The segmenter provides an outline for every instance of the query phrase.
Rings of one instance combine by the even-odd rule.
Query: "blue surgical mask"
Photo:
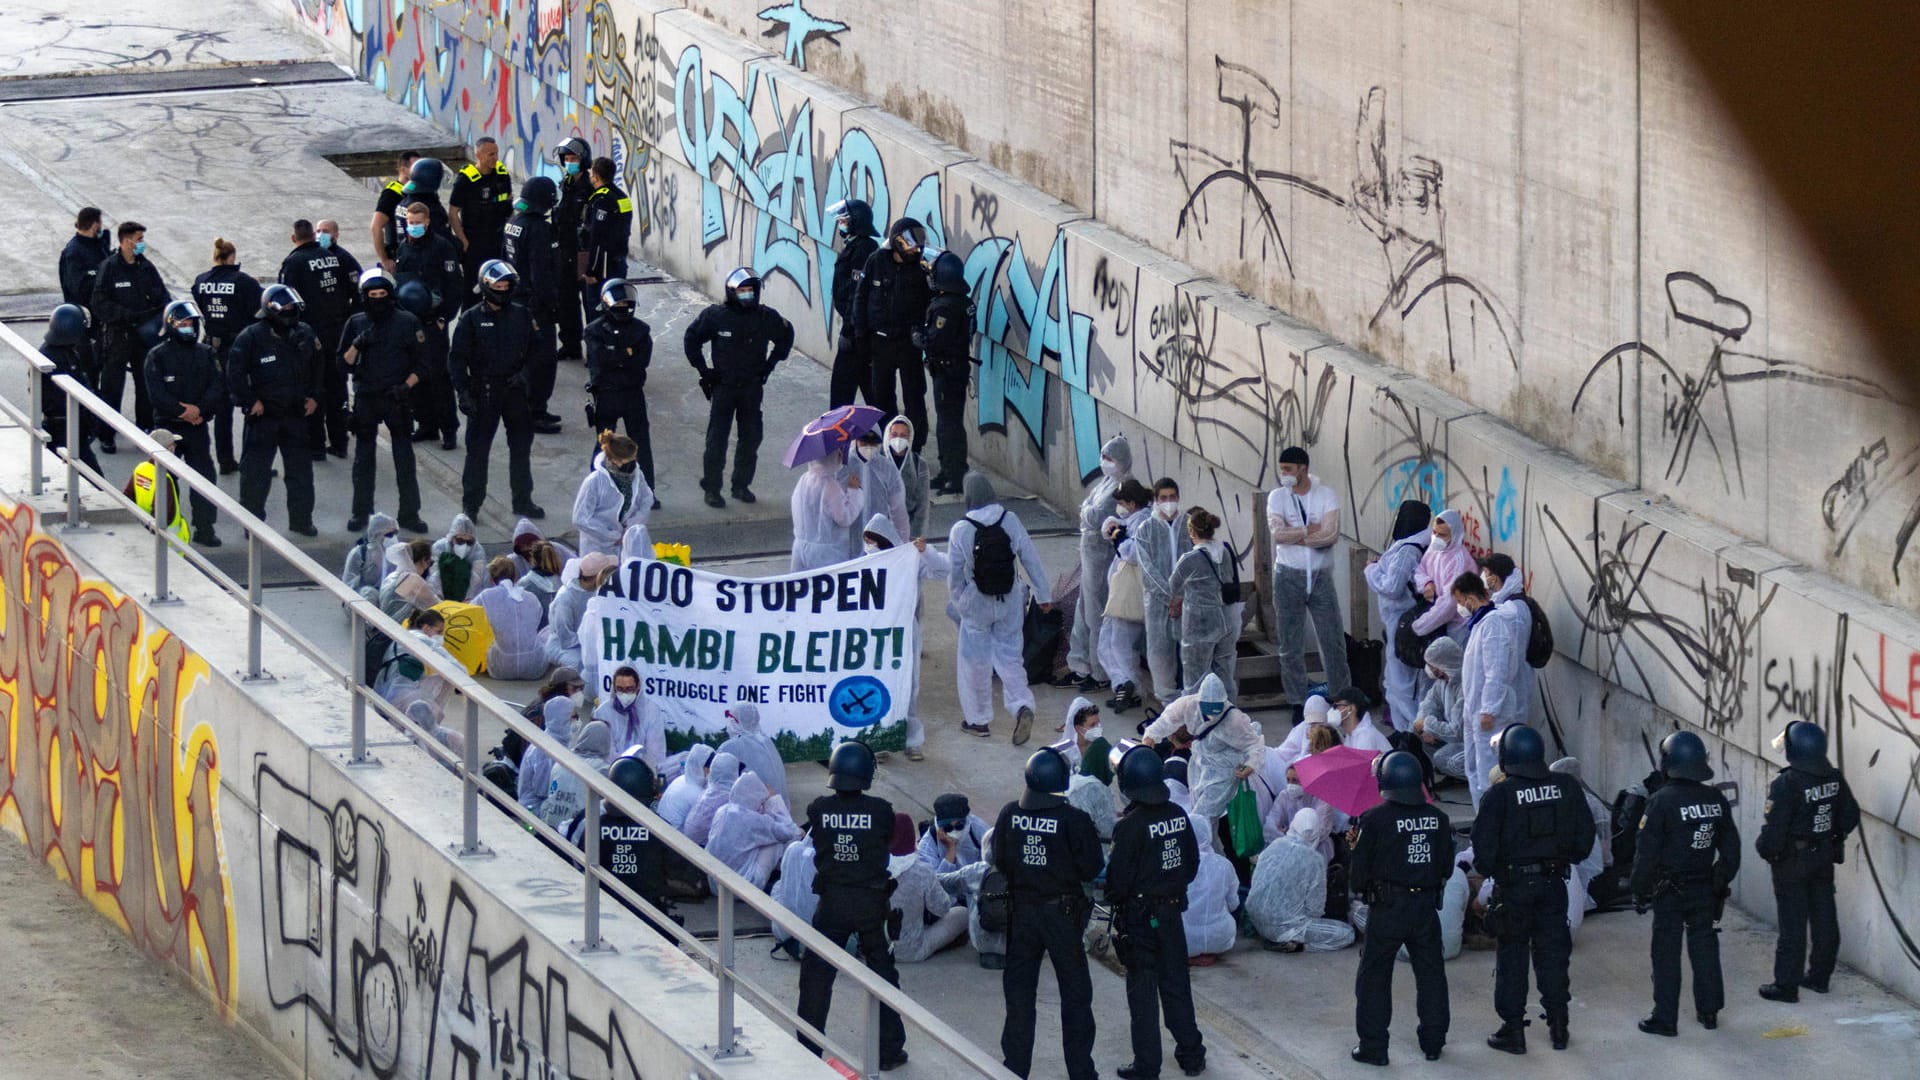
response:
[[[428,226],[424,224],[409,223],[406,228],[407,234],[409,237],[417,239],[425,236],[428,230]]]
[[[331,247],[333,243],[333,238],[332,234],[325,232],[320,232],[316,234],[316,240],[319,246],[323,249],[327,249]]]
[[[175,326],[174,331],[177,337],[184,341],[193,341],[197,339],[198,333],[197,327],[190,325]]]
[[[751,306],[757,304],[757,293],[752,290],[740,290],[736,292],[736,298],[741,305]]]
[[[1225,711],[1225,703],[1202,703],[1199,708],[1200,715],[1205,720],[1210,722],[1219,718]]]
[[[581,172],[581,167],[579,161],[566,162],[563,166],[563,170],[566,176],[571,177],[576,176]]]
[[[145,240],[139,240],[133,246],[133,253],[137,256],[143,255],[147,246]]]
[[[402,189],[403,193],[412,194],[415,190],[415,184],[410,180],[403,184]]]

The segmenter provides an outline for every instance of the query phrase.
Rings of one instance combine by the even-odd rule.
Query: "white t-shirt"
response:
[[[1309,475],[1310,487],[1304,492],[1279,486],[1268,495],[1267,504],[1269,527],[1303,528],[1313,525],[1330,516],[1337,516],[1341,510],[1336,492],[1316,476]],[[1331,547],[1316,548],[1301,544],[1276,544],[1274,550],[1274,564],[1313,574],[1329,570],[1332,561]]]

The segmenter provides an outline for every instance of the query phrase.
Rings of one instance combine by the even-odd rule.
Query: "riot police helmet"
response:
[[[1164,763],[1156,751],[1144,745],[1134,745],[1124,751],[1120,758],[1117,773],[1118,786],[1122,795],[1131,801],[1146,804],[1159,804],[1168,801],[1169,793],[1165,783]]]
[[[437,158],[423,157],[416,160],[410,168],[409,179],[406,189],[409,193],[419,195],[437,194],[445,178],[445,165]]]
[[[1030,756],[1024,768],[1025,789],[1019,803],[1024,809],[1045,809],[1063,805],[1070,782],[1071,771],[1064,756],[1054,747],[1044,747]]]
[[[651,805],[655,790],[655,775],[651,767],[639,757],[628,755],[616,759],[609,767],[608,778],[613,784],[644,805]]]
[[[85,338],[90,325],[90,318],[86,310],[77,304],[62,304],[55,308],[49,320],[47,339],[49,344],[60,346],[77,344]]]
[[[1395,750],[1375,758],[1374,766],[1375,779],[1381,795],[1388,801],[1409,805],[1423,805],[1426,801],[1424,786],[1425,772],[1416,756],[1404,750]]]
[[[1708,761],[1706,747],[1698,735],[1690,731],[1678,731],[1667,735],[1660,745],[1660,767],[1663,774],[1670,779],[1683,779],[1704,782],[1710,779],[1713,773]]]
[[[1525,724],[1511,724],[1504,728],[1496,737],[1498,763],[1503,772],[1509,776],[1530,779],[1545,779],[1549,773],[1545,757],[1545,745],[1538,731]]]
[[[868,790],[871,786],[875,771],[875,757],[873,751],[865,743],[854,740],[847,740],[835,747],[828,761],[829,777],[829,787],[836,792],[850,793]]]
[[[727,302],[751,307],[758,304],[761,280],[753,271],[745,267],[740,267],[731,272],[725,280],[725,293]]]
[[[190,300],[177,300],[168,304],[163,313],[163,324],[169,336],[177,340],[198,341],[203,315],[197,304]]]
[[[1801,720],[1790,721],[1774,741],[1775,749],[1783,749],[1790,766],[1810,766],[1824,769],[1830,767],[1827,759],[1828,741],[1826,732],[1816,724]]]

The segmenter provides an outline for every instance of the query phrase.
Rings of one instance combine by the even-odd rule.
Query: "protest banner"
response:
[[[759,705],[763,732],[774,738],[784,760],[823,760],[838,740],[858,736],[876,749],[902,749],[919,643],[917,637],[918,551],[902,546],[813,572],[762,578],[740,578],[656,560],[628,559],[589,602],[580,636],[587,677],[601,695],[609,694],[614,671],[628,665],[639,674],[641,705],[664,723],[670,753],[700,742],[717,744],[726,737],[726,711],[746,701]]]

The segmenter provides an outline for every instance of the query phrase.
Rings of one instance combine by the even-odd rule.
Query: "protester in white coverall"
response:
[[[541,613],[540,631],[544,631],[548,624],[552,602],[560,590],[564,565],[558,553],[558,547],[549,541],[541,541],[529,550],[525,559],[528,569],[517,579],[522,587],[539,602]]]
[[[550,664],[584,670],[579,632],[585,616],[587,603],[616,566],[616,559],[610,554],[596,552],[568,562],[563,570],[561,588],[548,608],[548,624],[543,632],[545,654]],[[596,694],[601,688],[589,683]]]
[[[696,743],[688,750],[680,775],[668,784],[656,808],[656,812],[671,826],[680,830],[706,786],[708,769],[714,756],[714,749],[703,743]]]
[[[1319,814],[1324,833],[1317,850],[1330,861],[1335,853],[1331,838],[1333,833],[1345,830],[1349,823],[1348,816],[1316,796],[1309,794],[1299,782],[1295,770],[1289,765],[1283,784],[1262,811],[1263,834],[1267,843],[1277,842],[1291,826],[1294,817],[1302,808],[1312,808]],[[1306,753],[1295,764],[1342,744],[1337,728],[1330,724],[1305,725],[1309,734]],[[1264,764],[1254,787],[1258,794],[1266,786],[1268,767]],[[1274,761],[1275,755],[1270,752],[1267,760]]]
[[[970,912],[966,903],[958,903],[940,883],[936,872],[922,862],[916,854],[914,825],[910,815],[896,812],[894,840],[890,848],[889,872],[894,887],[888,899],[892,911],[900,913],[900,928],[892,946],[897,963],[916,963],[924,961],[960,939],[967,931]]]
[[[646,762],[657,776],[664,771],[667,757],[664,724],[650,703],[639,696],[640,680],[636,669],[622,665],[612,676],[610,692],[603,696],[593,713],[593,718],[607,724],[612,745],[619,754],[635,756]]]
[[[1424,655],[1431,683],[1417,710],[1413,730],[1421,738],[1436,772],[1457,779],[1465,779],[1465,749],[1463,728],[1464,698],[1461,689],[1462,648],[1451,638],[1444,635],[1429,643]]]
[[[1193,831],[1201,854],[1198,874],[1188,887],[1187,909],[1183,916],[1186,941],[1190,960],[1226,953],[1232,949],[1238,935],[1238,924],[1234,914],[1239,906],[1238,880],[1232,862],[1214,849],[1214,831],[1202,821],[1194,820]]]
[[[773,738],[763,732],[759,705],[752,703],[737,703],[726,712],[728,737],[719,747],[719,752],[731,754],[740,761],[743,768],[757,774],[769,789],[784,800],[788,798],[785,765]]]
[[[962,729],[975,736],[988,737],[992,715],[992,677],[999,675],[1005,708],[1015,716],[1013,743],[1022,746],[1030,735],[1034,701],[1022,657],[1024,615],[1029,588],[1043,611],[1051,611],[1051,584],[1034,544],[1016,514],[1001,506],[986,475],[970,471],[962,482],[967,511],[949,533],[948,555],[950,560],[948,615],[959,624],[956,663],[958,691],[964,717]],[[980,525],[1001,527],[1006,533],[1016,565],[1025,569],[1025,582],[1016,572],[1010,591],[998,597],[982,592],[977,584],[974,545]]]
[[[1179,624],[1183,684],[1190,695],[1208,673],[1219,676],[1231,695],[1236,685],[1237,645],[1243,602],[1228,604],[1223,598],[1223,588],[1239,580],[1237,562],[1231,548],[1215,536],[1222,520],[1210,512],[1196,506],[1187,513],[1187,528],[1192,548],[1176,564],[1170,580],[1172,607]]]
[[[948,872],[980,859],[981,844],[985,834],[991,826],[971,811],[967,796],[956,793],[945,793],[934,798],[933,819],[919,837],[916,855],[936,872]]]
[[[550,826],[562,830],[584,809],[587,792],[584,781],[579,774],[556,763],[551,772],[547,797],[540,810],[541,817]],[[575,736],[570,748],[585,764],[587,768],[603,776],[607,771],[611,754],[611,737],[606,723],[597,720],[586,723]]]
[[[1400,504],[1387,550],[1366,565],[1364,575],[1369,588],[1373,593],[1384,633],[1383,686],[1393,727],[1399,731],[1409,731],[1417,710],[1417,691],[1422,670],[1402,664],[1395,656],[1396,631],[1403,615],[1417,604],[1413,580],[1430,538],[1431,509],[1424,503],[1409,498]]]
[[[548,794],[553,770],[553,758],[540,746],[528,746],[523,755],[517,780],[516,799],[525,809],[538,813]],[[542,710],[544,732],[564,746],[570,746],[576,705],[570,697],[560,696],[548,699]]]
[[[404,712],[416,701],[428,703],[436,720],[444,716],[444,701],[452,692],[441,672],[458,668],[464,670],[464,666],[447,651],[444,644],[445,620],[437,611],[416,612],[407,622],[414,644],[426,647],[443,659],[434,664],[423,664],[397,646],[390,646],[374,684],[374,690],[398,710]]]
[[[861,478],[862,507],[855,521],[864,523],[877,515],[886,517],[902,538],[913,536],[903,478],[898,466],[882,445],[882,433],[877,427],[858,437],[850,449],[848,471],[857,471]],[[856,558],[864,553],[860,532],[849,530],[849,545],[844,558]]]
[[[706,850],[757,887],[764,888],[789,843],[801,836],[801,830],[793,821],[784,799],[772,792],[757,774],[747,770],[732,786],[727,803],[716,811],[706,845]],[[720,889],[716,880],[713,885],[716,894]]]
[[[861,470],[845,469],[845,451],[835,451],[827,457],[808,462],[790,497],[790,513],[794,538],[790,560],[790,572],[811,571],[845,561],[853,549],[850,530],[860,520],[864,501]]]
[[[622,537],[619,558],[623,562],[633,559],[653,560],[656,558],[653,541],[648,526],[643,523],[637,523],[628,527]]]
[[[911,650],[912,687],[907,704],[905,752],[910,761],[924,760],[925,727],[920,712],[921,666],[920,648],[916,647]],[[862,555],[897,547],[903,542],[887,515],[875,513],[868,521],[862,534],[863,546]],[[918,554],[918,581],[946,580],[952,568],[947,556],[917,536],[911,540]],[[915,615],[916,629],[921,624],[921,599],[916,591]]]
[[[1260,727],[1245,712],[1229,704],[1224,682],[1211,673],[1201,682],[1197,693],[1175,700],[1147,728],[1142,737],[1146,745],[1154,745],[1183,727],[1192,737],[1192,758],[1186,770],[1191,800],[1190,813],[1211,823],[1223,816],[1241,780],[1253,775],[1267,752]]]
[[[912,449],[915,427],[905,416],[896,416],[888,424],[884,450],[900,474],[907,508],[908,524],[903,536],[910,538],[925,536],[930,499],[930,483],[929,472],[921,455]]]
[[[1141,704],[1139,658],[1145,642],[1145,621],[1108,616],[1102,622],[1099,641],[1098,658],[1114,688],[1114,696],[1107,704],[1118,712]],[[1152,493],[1136,480],[1128,477],[1115,495],[1116,513],[1102,524],[1103,534],[1118,552],[1108,567],[1109,598],[1113,578],[1122,572],[1131,573],[1137,567],[1135,549],[1129,539],[1134,531],[1147,526],[1151,516]]]
[[[1522,662],[1516,674],[1513,685],[1522,702],[1527,716],[1531,717],[1531,704],[1537,697],[1537,671],[1523,659],[1531,644],[1532,630],[1532,610],[1524,598],[1524,574],[1511,558],[1500,553],[1494,553],[1485,560],[1481,568],[1482,577],[1489,593],[1489,602],[1503,609],[1510,606],[1520,609],[1527,634],[1521,645]]]
[[[1330,698],[1330,720],[1337,725],[1343,745],[1366,751],[1383,754],[1391,751],[1392,747],[1384,733],[1368,711],[1365,692],[1348,686],[1337,691]]]
[[[342,582],[370,600],[374,598],[388,571],[385,560],[385,552],[398,538],[398,524],[392,516],[382,513],[374,513],[370,518],[364,535],[348,551],[341,575]]]
[[[1111,746],[1105,739],[1097,736],[1086,745],[1079,762],[1070,778],[1066,797],[1068,804],[1082,810],[1092,819],[1097,833],[1102,840],[1111,840],[1118,813],[1112,785],[1114,777],[1110,760]]]
[[[1341,508],[1335,488],[1310,472],[1310,454],[1298,445],[1284,448],[1278,459],[1279,486],[1269,493],[1266,504],[1267,524],[1273,544],[1272,584],[1276,617],[1275,636],[1284,692],[1291,701],[1303,701],[1308,693],[1305,645],[1308,629],[1312,629],[1328,686],[1343,686],[1352,682],[1346,658],[1345,622],[1336,585],[1332,552],[1339,539]]]
[[[720,808],[727,803],[733,787],[744,770],[738,759],[728,753],[716,753],[710,764],[706,786],[690,811],[681,830],[688,838],[704,846],[710,836],[713,820]]]
[[[819,897],[813,888],[815,878],[814,847],[811,837],[804,834],[788,844],[780,859],[779,876],[772,884],[770,895],[805,923],[810,923],[818,907]],[[779,947],[774,956],[798,959],[803,950],[782,927],[775,925],[772,930]]]
[[[474,524],[468,515],[461,513],[452,518],[448,532],[432,543],[432,563],[428,580],[444,599],[470,601],[487,585],[485,548],[476,541]],[[450,583],[460,585],[458,589],[449,588],[449,575],[462,572],[466,581]],[[449,565],[448,555],[452,556],[453,567]],[[456,569],[458,563],[464,563],[465,567]]]
[[[487,651],[487,671],[492,678],[507,680],[530,680],[542,678],[549,668],[539,634],[543,613],[539,600],[519,585],[513,562],[505,557],[496,557],[488,564],[488,575],[492,583],[475,597],[474,601],[485,613],[494,638]]]
[[[1413,623],[1414,632],[1424,636],[1443,629],[1451,636],[1464,643],[1466,617],[1459,614],[1451,602],[1450,591],[1452,584],[1462,573],[1478,573],[1477,560],[1466,544],[1463,518],[1460,511],[1449,509],[1440,513],[1430,524],[1428,550],[1422,555],[1413,580],[1414,587],[1423,597],[1433,600],[1433,606]]]
[[[1583,922],[1585,913],[1598,906],[1589,893],[1590,882],[1603,874],[1613,861],[1611,812],[1584,783],[1579,758],[1568,756],[1553,762],[1549,771],[1566,775],[1581,783],[1581,790],[1595,825],[1597,839],[1586,857],[1572,867],[1568,880],[1569,902],[1569,928],[1576,933]]]
[[[647,522],[655,501],[648,479],[637,467],[637,446],[626,436],[607,431],[600,434],[601,451],[595,454],[591,470],[578,487],[572,511],[572,522],[578,533],[581,557],[592,553],[617,554],[622,535],[630,525]]]
[[[1170,614],[1172,572],[1179,558],[1191,548],[1191,538],[1180,510],[1179,488],[1170,478],[1163,478],[1156,483],[1153,512],[1137,530],[1131,530],[1119,553],[1141,567],[1145,615],[1144,631],[1147,661],[1156,707],[1163,707],[1182,692],[1179,680],[1180,642],[1178,622]]]
[[[1258,857],[1245,905],[1250,921],[1269,947],[1278,951],[1337,951],[1354,943],[1354,928],[1345,921],[1325,919],[1328,862],[1318,848],[1323,836],[1320,816],[1314,809],[1300,809],[1281,841],[1265,848]]]
[[[1129,444],[1124,435],[1116,435],[1101,448],[1100,475],[1092,481],[1079,508],[1080,589],[1069,638],[1068,671],[1053,682],[1057,686],[1077,685],[1083,693],[1090,693],[1109,681],[1097,657],[1099,638],[1107,600],[1108,568],[1115,558],[1114,544],[1102,533],[1105,522],[1116,513],[1115,496],[1121,483],[1130,477],[1132,460]]]
[[[1462,663],[1463,723],[1465,731],[1465,769],[1475,811],[1491,782],[1487,774],[1498,758],[1489,741],[1510,724],[1527,722],[1528,702],[1522,688],[1522,678],[1530,685],[1532,672],[1524,658],[1531,627],[1527,606],[1518,602],[1494,606],[1488,601],[1486,587],[1477,573],[1462,574],[1452,585],[1452,598],[1467,616],[1467,636]]]
[[[543,541],[551,545],[564,566],[564,560],[577,556],[575,552],[564,544],[547,538],[535,523],[529,518],[521,517],[516,522],[511,538],[512,551],[509,556],[513,561],[520,576],[524,576],[533,568],[531,558],[533,549]]]
[[[981,839],[981,859],[964,865],[957,870],[937,872],[936,878],[957,901],[965,903],[969,911],[968,932],[970,943],[976,951],[980,967],[991,970],[1004,970],[1007,946],[1007,933],[987,931],[979,922],[980,890],[993,858],[992,843],[993,829],[988,829]]]
[[[1303,704],[1303,720],[1291,729],[1280,745],[1269,756],[1269,768],[1277,769],[1282,776],[1300,758],[1310,752],[1308,743],[1313,726],[1333,723],[1330,703],[1322,695],[1310,695]]]

